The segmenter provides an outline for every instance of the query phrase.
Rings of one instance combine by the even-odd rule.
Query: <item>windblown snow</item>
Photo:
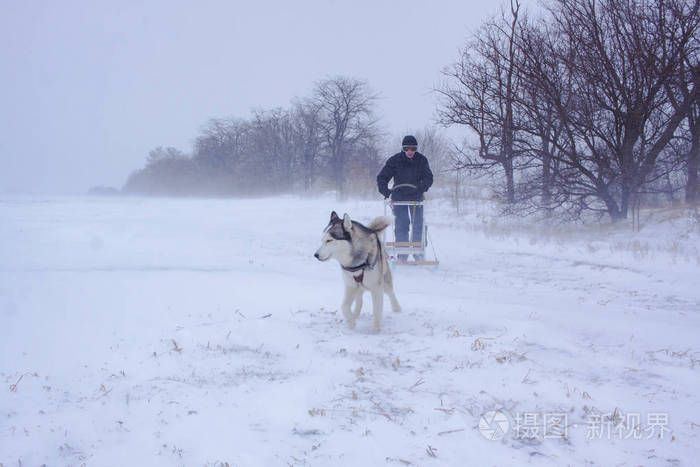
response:
[[[346,328],[339,310],[343,287],[337,262],[318,263],[313,256],[332,209],[365,223],[383,213],[382,202],[323,199],[193,200],[121,198],[1,198],[0,202],[0,465],[200,465],[215,466],[547,465],[650,466],[697,465],[700,454],[700,274],[700,220],[686,209],[643,215],[639,232],[625,224],[596,230],[589,226],[547,227],[500,220],[480,201],[465,205],[460,216],[447,200],[433,200],[425,210],[432,242],[440,262],[439,269],[394,269],[395,289],[404,312],[392,314],[387,299],[381,333],[372,333],[371,302],[368,296],[355,330]]]

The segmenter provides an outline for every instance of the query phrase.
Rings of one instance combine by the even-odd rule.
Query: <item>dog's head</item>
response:
[[[314,255],[319,261],[326,261],[332,258],[335,258],[341,261],[352,257],[352,242],[353,224],[348,214],[344,214],[342,220],[334,210],[330,217],[330,222],[324,230],[321,240],[321,245],[317,250]]]

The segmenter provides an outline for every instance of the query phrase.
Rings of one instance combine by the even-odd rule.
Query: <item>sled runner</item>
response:
[[[426,222],[424,206],[424,201],[397,201],[385,200],[384,209],[385,216],[387,211],[387,207],[391,208],[395,224],[397,219],[396,212],[397,209],[408,209],[410,224],[408,239],[407,241],[397,241],[396,236],[396,230],[392,228],[392,240],[385,243],[390,264],[393,266],[432,266],[436,268],[440,264],[431,243],[432,259],[426,258],[426,252],[428,244],[428,226]],[[419,227],[422,233],[414,232],[414,224],[416,220],[418,211],[422,211],[422,228]]]

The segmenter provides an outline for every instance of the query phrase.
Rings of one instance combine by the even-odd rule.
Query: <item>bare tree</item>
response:
[[[697,190],[697,146],[692,144],[697,113],[698,55],[698,2],[686,0],[552,0],[547,7],[548,19],[530,24],[521,14],[517,0],[510,0],[510,12],[486,23],[463,51],[461,60],[443,72],[449,83],[438,91],[441,98],[440,123],[466,125],[477,137],[478,145],[463,151],[462,167],[489,174],[498,167],[505,178],[506,200],[549,211],[560,207],[577,216],[586,209],[608,214],[614,221],[625,218],[632,207],[638,205],[643,195],[659,190],[672,195],[681,161],[687,168],[686,198],[692,198]],[[682,158],[674,157],[670,145],[687,126],[690,143]]]
[[[297,155],[294,144],[294,129],[291,116],[287,109],[277,108],[268,111],[260,110],[253,112],[253,118],[251,122],[252,134],[252,144],[247,173],[255,176],[256,183],[263,192],[291,192],[294,185],[294,174],[292,170]]]
[[[341,198],[345,198],[347,189],[346,180],[349,160],[353,152],[362,146],[363,141],[372,139],[377,137],[377,121],[374,115],[374,108],[378,96],[371,91],[367,82],[362,80],[344,77],[337,77],[318,82],[314,88],[313,98],[319,110],[319,121],[322,135],[328,155],[328,166],[329,174],[335,185]]]
[[[525,20],[519,29],[516,44],[520,52],[520,58],[517,71],[522,81],[522,92],[517,96],[523,115],[520,126],[524,134],[522,142],[523,146],[539,163],[539,173],[526,182],[529,186],[522,190],[524,199],[531,200],[534,209],[543,209],[549,217],[556,207],[561,207],[563,199],[555,189],[554,185],[558,170],[558,162],[556,156],[556,147],[561,137],[562,125],[553,102],[542,90],[541,77],[546,76],[553,80],[559,80],[567,77],[557,69],[557,61],[553,58],[552,47],[556,40],[552,37],[557,33],[551,30],[546,22],[540,21],[532,24]],[[533,198],[539,195],[539,199]]]
[[[229,172],[234,171],[246,152],[250,130],[249,122],[239,119],[211,119],[201,129],[201,134],[195,139],[194,160],[203,167],[218,171]]]
[[[223,195],[240,194],[246,191],[246,181],[251,177],[241,177],[240,174],[245,171],[245,167],[251,144],[251,127],[250,122],[240,119],[226,118],[228,119],[211,119],[201,129],[201,134],[195,139],[193,160],[202,176],[200,191],[212,195]]]
[[[504,12],[497,18],[486,23],[474,39],[463,49],[460,61],[442,71],[448,82],[437,91],[442,100],[438,120],[445,125],[466,125],[478,136],[477,159],[472,158],[467,150],[463,152],[464,158],[461,168],[474,169],[490,169],[496,166],[503,170],[506,183],[506,201],[511,204],[515,202],[515,174],[518,152],[515,146],[516,136],[516,99],[520,85],[520,76],[516,73],[517,65],[516,29],[519,22],[520,4],[518,0],[511,0],[509,16]]]
[[[698,186],[698,173],[700,169],[700,106],[696,96],[696,99],[688,114],[688,122],[690,137],[690,143],[686,158],[686,164],[687,178],[685,190],[685,198],[687,203],[692,204],[697,203],[700,199],[700,190]],[[696,80],[695,90],[697,95],[698,84]]]
[[[700,192],[698,186],[698,171],[700,167],[700,68],[698,64],[700,56],[700,40],[697,35],[693,35],[687,45],[684,58],[678,71],[675,82],[667,84],[667,91],[668,97],[674,109],[681,110],[685,102],[691,102],[689,107],[680,138],[683,143],[676,151],[683,153],[685,157],[683,161],[686,173],[685,194],[686,202],[690,204],[697,202],[700,198]]]
[[[168,147],[158,146],[149,152],[147,159],[147,165],[154,164],[160,161],[170,159],[174,159],[186,157],[184,153],[180,150],[176,148],[172,147]]]
[[[554,0],[550,10],[553,23],[560,40],[549,49],[558,62],[554,66],[565,78],[548,76],[543,72],[537,77],[548,100],[553,103],[562,126],[563,137],[557,142],[558,160],[567,166],[569,176],[561,179],[577,189],[570,190],[586,208],[592,208],[585,197],[594,196],[602,200],[610,217],[615,221],[626,217],[631,206],[645,185],[654,180],[657,159],[674,136],[679,125],[688,113],[692,100],[687,98],[674,107],[670,105],[664,89],[674,79],[683,60],[688,42],[697,33],[698,3],[690,4],[681,0],[655,0],[643,2],[624,0]]]
[[[319,103],[312,99],[304,99],[294,102],[292,111],[294,130],[294,139],[297,150],[300,154],[300,170],[303,181],[303,189],[308,194],[319,173],[319,166],[321,153],[322,141]]]
[[[191,158],[178,149],[171,147],[164,148],[160,146],[149,152],[147,163],[145,167],[130,174],[122,190],[124,193],[135,194],[172,195],[176,196],[189,195],[197,192],[199,173]]]

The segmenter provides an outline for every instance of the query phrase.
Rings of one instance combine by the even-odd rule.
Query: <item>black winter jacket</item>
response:
[[[423,193],[427,191],[431,186],[433,182],[433,175],[430,169],[427,158],[419,152],[415,153],[413,158],[409,159],[404,152],[399,152],[388,159],[385,165],[376,178],[379,192],[386,197],[391,196],[392,200],[399,201],[417,201],[423,199]],[[388,189],[388,183],[393,178],[395,187],[404,184],[415,185],[417,188],[407,187],[398,187],[393,190]]]

